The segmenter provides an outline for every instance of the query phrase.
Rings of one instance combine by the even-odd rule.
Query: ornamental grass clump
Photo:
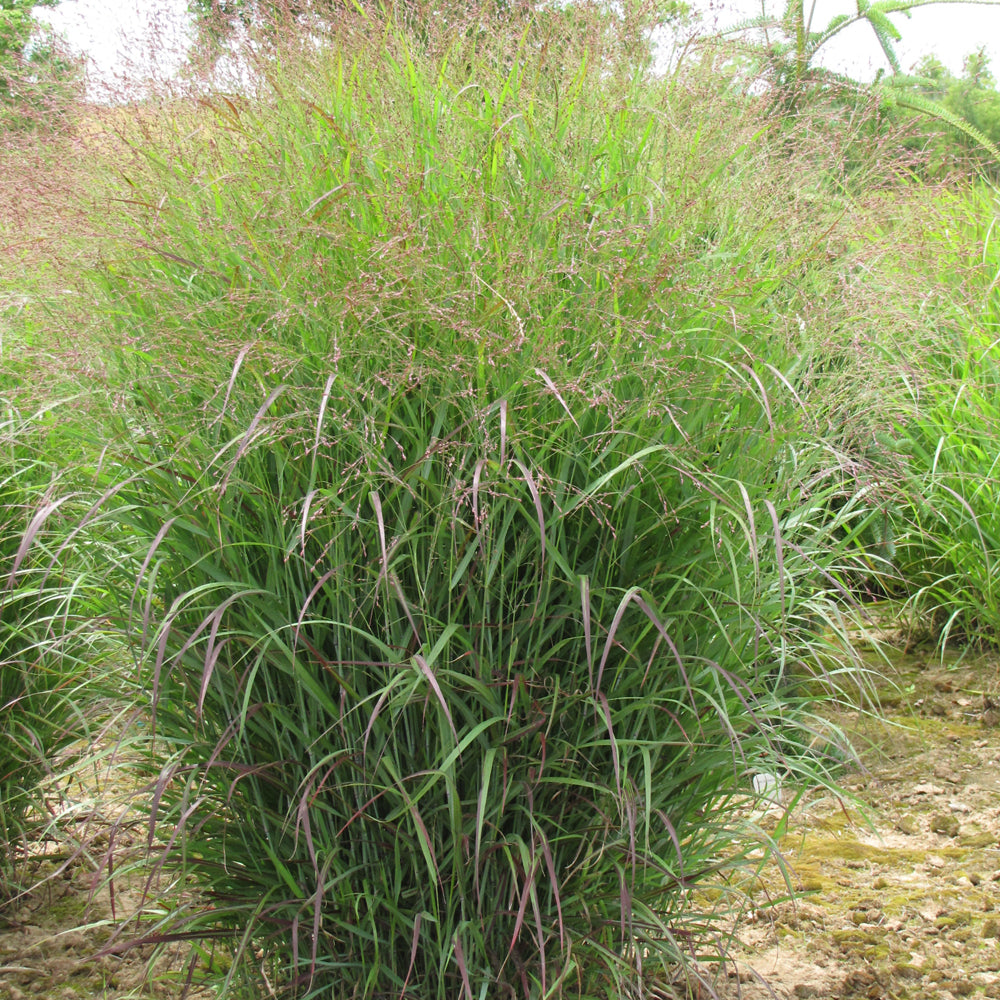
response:
[[[957,347],[963,352],[950,376],[913,390],[911,414],[897,425],[894,439],[885,442],[901,476],[902,496],[896,515],[904,527],[895,545],[895,561],[908,585],[907,602],[911,628],[930,633],[943,647],[950,642],[994,646],[1000,636],[1000,594],[997,577],[1000,566],[1000,527],[996,507],[998,487],[996,442],[1000,433],[1000,414],[995,397],[998,372],[995,342],[966,333]]]
[[[610,73],[591,35],[566,43],[553,13],[502,49],[496,35],[458,34],[435,56],[395,31],[344,20],[321,53],[306,46],[296,78],[270,67],[272,97],[257,107],[219,96],[172,147],[151,150],[148,176],[129,175],[135,237],[106,267],[109,361],[125,386],[106,462],[105,534],[119,549],[108,579],[147,694],[152,725],[149,842],[156,872],[190,874],[192,889],[146,927],[142,940],[228,939],[238,957],[225,981],[300,997],[626,996],[698,971],[698,959],[720,955],[712,930],[738,910],[754,847],[771,845],[736,814],[760,771],[827,783],[830,730],[809,714],[816,699],[838,690],[827,664],[843,649],[850,581],[867,570],[859,545],[872,516],[835,446],[818,439],[782,346],[749,305],[746,337],[733,336],[727,300],[766,252],[760,229],[740,230],[708,196],[691,199],[690,164],[707,160],[722,188],[746,182],[740,164],[757,150],[714,133],[679,137],[655,87]],[[734,249],[715,302],[687,302],[713,271],[702,257]],[[692,895],[711,884],[717,910]]]
[[[91,672],[83,654],[88,646],[79,580],[71,577],[58,555],[71,531],[67,514],[73,495],[60,488],[59,476],[49,456],[57,407],[46,407],[26,417],[7,400],[0,400],[0,729],[0,905],[15,897],[30,885],[28,846],[47,828],[54,815],[52,791],[44,786],[57,764],[71,766],[68,748],[87,734],[84,690]]]
[[[830,651],[817,626],[836,626],[836,531],[853,518],[847,504],[837,525],[828,516],[829,500],[844,490],[829,455],[768,438],[765,410],[749,385],[725,376],[714,389],[759,410],[745,434],[688,436],[654,400],[659,391],[640,372],[611,379],[583,370],[574,385],[556,386],[541,372],[472,394],[458,373],[381,372],[360,384],[334,370],[324,385],[272,391],[238,437],[215,449],[184,428],[155,427],[160,447],[135,442],[145,470],[125,488],[127,529],[145,542],[132,612],[148,678],[156,737],[172,750],[156,783],[152,822],[169,844],[160,864],[184,863],[208,895],[173,911],[161,933],[230,931],[265,951],[278,982],[303,995],[405,994],[446,997],[508,986],[519,994],[591,996],[666,975],[692,945],[699,954],[710,921],[690,905],[689,890],[706,881],[723,886],[748,849],[731,809],[757,771],[787,770],[823,782],[823,765],[802,753],[815,733],[781,680]],[[719,450],[709,471],[697,457],[707,443]]]
[[[916,634],[930,635],[943,648],[948,644],[994,646],[1000,635],[1000,561],[1000,523],[997,513],[1000,413],[995,395],[1000,372],[997,355],[998,321],[996,294],[996,193],[982,186],[968,191],[941,195],[936,200],[936,257],[942,276],[928,286],[928,297],[940,300],[934,309],[927,309],[919,335],[900,345],[888,340],[882,345],[885,371],[892,373],[898,386],[888,407],[883,403],[881,421],[870,443],[884,487],[893,561],[909,627]]]

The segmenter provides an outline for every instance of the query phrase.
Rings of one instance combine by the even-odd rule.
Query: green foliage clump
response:
[[[815,32],[795,2],[778,25],[784,40],[757,52],[772,89],[756,97],[735,65],[709,47],[667,79],[646,78],[644,20],[582,4],[500,18],[495,8],[416,28],[355,13],[269,25],[255,53],[260,92],[156,108],[111,115],[135,142],[115,205],[129,232],[103,243],[96,293],[67,297],[39,281],[37,316],[97,329],[86,364],[107,379],[73,421],[98,430],[99,457],[44,410],[27,422],[9,410],[0,498],[1,813],[7,897],[21,890],[24,831],[41,818],[39,782],[84,724],[94,697],[95,636],[112,624],[136,668],[112,693],[142,724],[121,737],[146,779],[150,899],[138,940],[224,942],[205,975],[224,992],[304,997],[615,997],[699,990],[719,952],[773,843],[747,818],[754,775],[778,775],[786,787],[829,784],[849,749],[821,711],[863,677],[855,661],[857,600],[898,596],[948,638],[997,642],[996,278],[994,194],[921,186],[887,105],[862,89],[832,89],[814,58],[846,20]],[[35,318],[18,331],[36,350],[16,363],[32,378],[48,332]],[[891,50],[890,2],[858,8]],[[224,16],[261,8],[213,3]]]
[[[165,846],[156,863],[192,873],[203,894],[177,906],[145,939],[230,934],[240,956],[262,949],[268,982],[296,996],[607,996],[667,983],[709,947],[716,922],[736,909],[758,835],[735,815],[758,770],[831,780],[814,744],[813,699],[837,688],[826,667],[844,642],[850,581],[867,570],[859,544],[873,516],[834,443],[823,441],[795,388],[798,362],[772,320],[796,296],[793,279],[812,250],[806,225],[772,239],[762,205],[787,213],[788,188],[748,168],[769,155],[762,123],[686,134],[686,92],[616,71],[601,29],[567,34],[563,14],[550,14],[517,38],[461,35],[428,53],[396,28],[344,20],[323,51],[300,50],[272,75],[268,101],[213,100],[214,117],[151,156],[148,176],[129,176],[136,240],[106,268],[109,352],[130,396],[105,470],[128,470],[106,490],[122,551],[113,583],[149,695],[158,749],[152,823]],[[726,914],[694,910],[690,889],[712,882]],[[750,189],[754,211],[741,214],[719,192]],[[808,698],[796,697],[795,678],[815,679]],[[773,279],[754,289],[752,276],[766,266]],[[747,325],[733,335],[734,303]]]
[[[80,622],[75,616],[74,587],[53,559],[69,529],[58,524],[68,497],[57,493],[57,473],[49,458],[47,439],[53,424],[51,413],[43,410],[26,419],[5,399],[0,426],[0,849],[0,902],[10,898],[25,887],[26,848],[33,834],[49,822],[43,806],[43,784],[61,753],[84,734],[81,686],[88,670],[72,637]]]
[[[768,425],[753,386],[723,374],[690,386],[735,401],[746,420],[731,434],[686,436],[664,409],[691,399],[677,392],[649,415],[650,387],[638,372],[579,371],[573,384],[550,385],[543,375],[494,375],[474,392],[475,368],[457,363],[452,372],[375,370],[361,385],[342,367],[321,386],[288,388],[243,417],[245,433],[211,446],[156,418],[157,445],[140,449],[145,471],[124,493],[132,505],[125,523],[150,546],[140,551],[146,611],[135,608],[145,634],[158,736],[177,748],[159,782],[156,821],[180,836],[217,907],[172,913],[174,930],[244,928],[268,940],[280,978],[340,994],[363,980],[373,996],[409,983],[422,995],[449,996],[470,983],[554,985],[583,996],[635,981],[634,949],[647,950],[647,969],[662,977],[711,926],[687,905],[687,888],[739,869],[748,845],[725,806],[759,769],[813,770],[796,752],[812,735],[780,679],[828,648],[814,629],[837,621],[826,573],[839,526],[858,522],[857,510],[831,521],[824,502],[842,483],[822,481],[829,455],[795,451],[791,441],[753,450],[770,483],[747,477],[745,449]],[[696,456],[716,448],[710,471]],[[223,430],[238,414],[215,413]]]
[[[908,357],[894,359],[905,394],[900,394],[888,437],[879,437],[886,480],[900,489],[895,511],[898,528],[894,559],[906,587],[910,618],[917,630],[929,631],[942,646],[950,642],[993,647],[1000,641],[1000,593],[997,589],[997,570],[1000,557],[1000,522],[997,511],[1000,416],[995,390],[999,379],[997,342],[1000,320],[995,289],[999,263],[995,233],[997,214],[996,192],[984,186],[943,199],[939,224],[949,233],[941,243],[981,245],[979,260],[944,259],[941,264],[953,283],[965,285],[967,298],[953,298],[956,314],[930,331],[922,345],[915,342]]]

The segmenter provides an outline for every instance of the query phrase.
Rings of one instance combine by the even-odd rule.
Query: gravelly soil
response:
[[[853,803],[824,794],[805,795],[795,806],[780,844],[794,887],[804,894],[794,901],[761,907],[758,917],[740,927],[720,995],[748,1000],[859,997],[890,1000],[949,1000],[971,996],[1000,998],[1000,736],[997,661],[968,662],[951,668],[915,656],[900,664],[899,691],[882,699],[892,725],[846,716],[836,719],[864,745],[864,770],[847,776],[843,785],[859,800]],[[97,859],[83,852],[66,864],[66,845],[51,845],[33,862],[37,873],[52,875],[46,885],[5,913],[0,932],[0,1000],[151,997],[179,998],[186,977],[184,955],[176,951],[155,957],[147,950],[95,955],[111,936],[112,902],[107,888],[98,887]],[[141,879],[118,879],[113,907],[118,918],[136,910],[142,889]],[[788,895],[783,874],[774,864],[764,871],[758,897],[761,903]],[[774,829],[783,813],[775,809],[760,821]],[[206,1000],[209,992],[188,994]]]
[[[997,726],[997,665],[985,659],[951,668],[915,657],[901,664],[900,691],[883,699],[892,726],[854,722],[856,738],[871,742],[862,755],[866,770],[848,777],[843,785],[857,796],[862,809],[827,796],[806,797],[795,810],[781,845],[795,887],[809,893],[796,901],[778,904],[740,930],[729,992],[751,998],[865,997],[898,1000],[943,1000],[972,996],[1000,998],[1000,730]],[[786,895],[785,884],[775,865],[765,874],[762,894]],[[749,969],[767,981],[766,988]]]
[[[185,973],[183,956],[174,951],[156,957],[148,947],[123,954],[96,954],[110,939],[111,908],[107,889],[93,894],[93,880],[88,863],[82,861],[54,879],[8,916],[9,923],[0,933],[0,996],[6,1000],[22,1000],[27,997],[41,997],[47,1000],[77,1000],[84,997],[111,1000],[133,996],[179,997]],[[124,886],[116,894],[116,912],[121,915],[135,909],[138,894]]]
[[[170,896],[139,871],[117,873],[109,882],[105,868],[111,821],[129,818],[115,815],[131,797],[131,789],[121,787],[123,775],[112,768],[94,772],[82,783],[75,781],[52,797],[53,812],[61,814],[60,837],[35,844],[25,868],[24,880],[38,886],[24,898],[6,906],[0,915],[0,1000],[25,1000],[34,996],[52,1000],[122,1000],[133,997],[180,998],[188,977],[186,957],[190,949],[141,947],[122,951],[118,946],[129,930],[128,918],[139,910],[149,892]],[[121,861],[141,854],[136,842],[143,832],[124,821],[116,832],[115,854]],[[210,993],[191,989],[186,995],[192,1000],[206,1000]]]

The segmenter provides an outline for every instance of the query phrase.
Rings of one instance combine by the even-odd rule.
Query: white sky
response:
[[[128,94],[128,80],[145,78],[163,81],[170,79],[182,65],[189,40],[190,17],[187,11],[187,0],[61,0],[57,7],[37,7],[34,12],[37,19],[48,23],[65,38],[71,50],[88,56],[88,91],[94,100],[107,100],[109,94]]]
[[[183,62],[189,30],[186,0],[63,0],[56,8],[38,8],[35,13],[65,35],[72,49],[86,54],[90,61],[89,77],[92,96],[100,101],[108,91],[121,93],[128,78],[168,79]],[[957,75],[967,54],[985,46],[995,76],[1000,77],[1000,0],[991,4],[939,3],[912,11],[911,17],[892,15],[904,38],[896,47],[904,71],[910,69],[923,55],[933,53]],[[887,67],[869,26],[861,24],[848,28],[830,43],[820,63],[861,79],[870,79],[881,65]],[[693,0],[695,6],[705,11],[708,22],[724,27],[760,13],[761,0]],[[813,29],[824,27],[835,14],[856,11],[856,0],[814,0]],[[769,12],[780,13],[786,0],[765,0]]]
[[[1000,78],[1000,1],[985,3],[957,2],[938,2],[912,10],[909,17],[901,13],[890,16],[903,38],[895,47],[903,72],[909,71],[923,55],[934,54],[955,74],[960,73],[966,56],[985,47],[994,75]],[[871,79],[879,68],[889,68],[869,24],[860,23],[848,27],[829,42],[819,62],[828,68],[846,73],[859,79]],[[691,0],[694,6],[707,12],[706,20],[725,28],[761,13],[761,0]],[[857,12],[857,0],[806,0],[808,10],[812,7],[812,30],[821,31],[835,15]],[[787,0],[765,0],[768,14],[781,15]]]

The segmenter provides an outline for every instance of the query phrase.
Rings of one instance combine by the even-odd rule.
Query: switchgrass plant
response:
[[[70,579],[54,557],[70,528],[61,523],[69,497],[60,487],[58,474],[47,454],[46,441],[56,420],[49,407],[25,417],[5,398],[0,415],[0,736],[0,905],[24,890],[31,880],[27,872],[28,848],[47,828],[51,820],[46,785],[60,758],[68,765],[67,748],[83,739],[87,731],[85,685],[90,673],[85,653],[89,643],[81,630],[83,616],[77,609],[76,580]]]
[[[149,167],[126,178],[133,234],[104,270],[110,371],[122,387],[105,465],[106,495],[92,513],[116,547],[106,578],[152,717],[149,843],[158,871],[199,888],[152,915],[142,940],[224,939],[237,954],[225,987],[258,970],[260,989],[323,997],[627,996],[697,971],[720,920],[737,910],[753,846],[772,846],[736,815],[758,771],[828,784],[833,763],[812,706],[858,675],[844,659],[853,585],[871,569],[863,541],[878,512],[797,391],[801,363],[789,349],[796,275],[825,253],[768,164],[769,128],[740,97],[740,127],[679,128],[699,94],[617,71],[600,19],[573,35],[553,12],[512,38],[494,24],[417,44],[392,25],[345,17],[319,48],[308,38],[266,66],[267,100],[217,96],[146,152]],[[720,891],[721,911],[704,912],[691,891],[709,884]],[[821,205],[808,184],[796,196]]]
[[[996,374],[980,370],[974,375],[928,388],[915,399],[913,416],[900,427],[895,447],[904,471],[908,502],[901,508],[909,523],[897,559],[910,585],[909,616],[918,631],[930,631],[942,646],[954,642],[995,645],[1000,621],[996,577],[1000,540],[994,504],[997,456],[991,443],[997,439],[998,415],[989,380]],[[983,345],[987,368],[996,369],[988,357],[989,345]]]
[[[768,436],[766,411],[753,383],[714,372],[693,384],[741,403],[741,430],[684,432],[660,405],[647,376],[582,370],[571,387],[528,375],[469,394],[470,371],[395,373],[377,367],[360,384],[333,372],[325,385],[271,392],[240,437],[206,448],[206,429],[156,423],[157,445],[135,444],[144,469],[127,487],[123,524],[147,546],[136,553],[134,631],[141,636],[157,739],[171,751],[155,784],[152,823],[169,846],[160,863],[185,865],[210,896],[173,911],[163,934],[233,932],[241,949],[264,948],[277,981],[306,995],[405,994],[444,996],[510,987],[518,994],[590,996],[636,988],[646,974],[664,980],[690,949],[704,956],[705,915],[688,907],[688,891],[706,880],[723,887],[750,845],[726,804],[746,794],[752,773],[788,770],[811,782],[828,781],[823,761],[807,754],[816,730],[796,706],[793,674],[821,675],[830,629],[842,631],[834,599],[847,558],[836,532],[858,527],[864,507],[828,512],[845,487],[831,454]],[[712,470],[698,459],[715,448]]]
[[[997,258],[995,237],[997,194],[984,187],[953,199],[949,207],[953,241],[972,235],[982,248],[980,259],[972,263],[968,298],[962,324],[939,327],[924,353],[922,368],[905,374],[908,408],[896,422],[893,440],[884,442],[902,481],[905,499],[899,508],[899,520],[906,528],[897,547],[897,561],[909,587],[909,616],[918,629],[930,630],[943,647],[948,641],[994,646],[1000,635],[1000,598],[996,578],[1000,546],[1000,527],[995,506],[998,458],[995,445],[1000,427],[1000,413],[995,396],[998,370],[997,339],[1000,328],[996,297]]]
[[[895,333],[885,328],[864,349],[877,376],[878,394],[851,376],[843,382],[842,407],[853,414],[849,419],[883,513],[877,551],[886,574],[882,582],[885,591],[901,600],[908,629],[915,635],[930,636],[940,644],[995,644],[999,622],[995,573],[999,532],[993,503],[996,473],[997,406],[995,400],[997,335],[995,226],[996,197],[986,185],[970,184],[957,190],[924,189],[921,228],[930,230],[915,243],[907,223],[896,229],[897,245],[888,252],[921,277],[922,310]],[[905,303],[905,289],[874,286],[896,312]],[[867,407],[851,406],[851,398],[868,401]]]

